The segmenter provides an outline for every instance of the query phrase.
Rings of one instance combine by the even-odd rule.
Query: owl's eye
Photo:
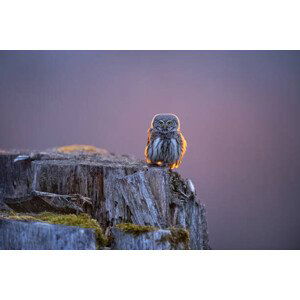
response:
[[[173,122],[170,120],[168,120],[167,123],[167,125],[171,126]]]
[[[162,125],[165,123],[163,122],[165,121],[159,120],[159,124]]]

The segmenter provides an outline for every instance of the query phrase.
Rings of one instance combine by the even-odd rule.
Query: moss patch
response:
[[[180,244],[181,246],[182,244],[185,250],[189,250],[190,249],[189,244],[190,240],[189,236],[189,232],[185,229],[181,228],[172,227],[167,229],[170,230],[170,234],[168,234],[164,236],[160,239],[160,242],[164,242],[167,241],[171,244],[171,248],[174,249],[178,249]],[[149,232],[157,230],[159,230],[159,228],[152,226],[146,226],[129,223],[121,223],[116,225],[116,227],[124,232],[132,234],[136,236]]]
[[[173,227],[168,229],[171,231],[171,234],[165,235],[167,236],[162,237],[160,241],[163,242],[167,241],[170,242],[172,250],[173,249],[178,249],[179,245],[182,244],[183,244],[185,250],[189,250],[190,249],[189,246],[190,239],[189,238],[189,233],[186,229]]]
[[[11,219],[25,221],[37,221],[46,222],[52,224],[71,226],[77,226],[83,228],[90,228],[95,230],[97,244],[98,248],[106,246],[108,242],[107,237],[103,233],[102,229],[97,221],[93,219],[87,214],[77,214],[79,215],[71,214],[67,214],[65,215],[61,214],[57,214],[46,212],[44,212],[39,214],[33,215],[21,214],[11,213],[6,216],[6,218]]]
[[[159,228],[152,226],[148,226],[140,225],[129,223],[119,223],[121,224],[117,224],[116,227],[117,228],[127,233],[133,234],[134,235],[138,235],[149,232],[157,230]]]

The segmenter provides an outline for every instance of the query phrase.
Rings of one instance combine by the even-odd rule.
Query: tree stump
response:
[[[85,212],[98,221],[104,231],[111,234],[117,240],[122,234],[116,230],[112,230],[117,224],[126,223],[131,223],[142,226],[153,226],[158,228],[158,232],[172,228],[183,228],[189,232],[189,249],[210,249],[209,245],[205,209],[204,205],[198,201],[191,181],[182,179],[178,173],[159,167],[152,167],[131,157],[97,153],[63,153],[55,151],[48,151],[44,152],[0,152],[0,210],[5,211],[11,209],[18,212],[31,213],[38,213],[44,211],[59,213],[80,213]],[[144,235],[145,243],[149,239],[149,235]],[[114,243],[120,247],[122,243]],[[161,249],[160,245],[155,249]]]

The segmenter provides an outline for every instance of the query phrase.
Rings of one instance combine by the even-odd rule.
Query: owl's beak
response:
[[[168,129],[167,128],[167,124],[164,124],[163,127],[164,130]]]

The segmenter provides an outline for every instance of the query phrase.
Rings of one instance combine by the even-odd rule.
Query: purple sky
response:
[[[132,154],[142,159],[146,139],[146,132],[153,115],[162,112],[174,112],[180,117],[182,130],[188,142],[187,154],[178,172],[194,181],[201,201],[206,204],[211,245],[215,249],[300,249],[300,141],[299,137],[300,123],[300,51],[27,51],[0,51],[0,148],[9,149],[13,148],[44,149],[73,143],[90,144],[105,148],[113,152]]]

